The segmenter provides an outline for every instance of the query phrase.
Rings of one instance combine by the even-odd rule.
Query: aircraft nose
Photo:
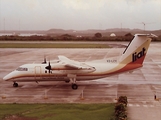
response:
[[[4,78],[3,76],[3,80],[6,81],[10,78],[8,76],[7,74]]]
[[[4,82],[5,81],[6,81],[12,78],[10,74],[9,74],[3,77]]]

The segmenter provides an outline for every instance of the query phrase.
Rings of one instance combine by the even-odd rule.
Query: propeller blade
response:
[[[51,69],[50,61],[49,60],[49,65],[45,67],[48,71],[49,69],[49,74]]]
[[[44,55],[44,62],[43,60],[42,64],[46,64],[47,62],[46,61],[46,57]]]

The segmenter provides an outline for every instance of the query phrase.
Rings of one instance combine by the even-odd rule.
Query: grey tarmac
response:
[[[35,82],[24,82],[20,83],[18,88],[12,88],[12,82],[6,82],[2,80],[4,76],[21,65],[27,63],[39,62],[39,63],[43,62],[44,56],[49,60],[57,59],[57,55],[64,55],[72,59],[80,61],[87,61],[109,57],[118,56],[122,54],[124,48],[93,49],[26,49],[14,49],[10,48],[0,49],[0,103],[107,103],[116,102],[116,98],[122,95],[128,96],[128,116],[130,120],[144,120],[142,119],[151,120],[161,120],[161,43],[156,42],[152,42],[148,51],[148,53],[145,59],[143,67],[132,72],[128,72],[102,79],[90,81],[77,82],[78,86],[79,86],[77,90],[73,90],[70,83],[61,82],[57,81],[49,82],[39,82],[38,84]],[[128,43],[124,42],[116,43],[121,44],[127,45]],[[157,100],[153,100],[156,94]]]

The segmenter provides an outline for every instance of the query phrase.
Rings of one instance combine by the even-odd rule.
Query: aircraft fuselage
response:
[[[22,82],[39,81],[69,81],[69,79],[68,75],[71,74],[76,75],[77,82],[78,81],[91,80],[95,79],[102,78],[111,74],[112,73],[107,71],[118,65],[118,63],[114,63],[112,64],[107,62],[105,63],[88,63],[86,64],[90,65],[94,67],[91,69],[83,69],[79,70],[75,69],[67,68],[58,63],[57,63],[51,66],[54,66],[54,69],[50,70],[50,72],[44,68],[48,65],[46,64],[25,64],[21,66],[17,69],[13,71],[4,78],[4,80],[16,82]]]

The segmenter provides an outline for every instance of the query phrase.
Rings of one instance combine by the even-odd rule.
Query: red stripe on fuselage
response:
[[[144,55],[144,56],[139,59],[138,58],[135,62],[131,62],[122,68],[114,72],[111,74],[115,73],[114,74],[126,71],[135,69],[143,66],[142,64],[146,55]]]

